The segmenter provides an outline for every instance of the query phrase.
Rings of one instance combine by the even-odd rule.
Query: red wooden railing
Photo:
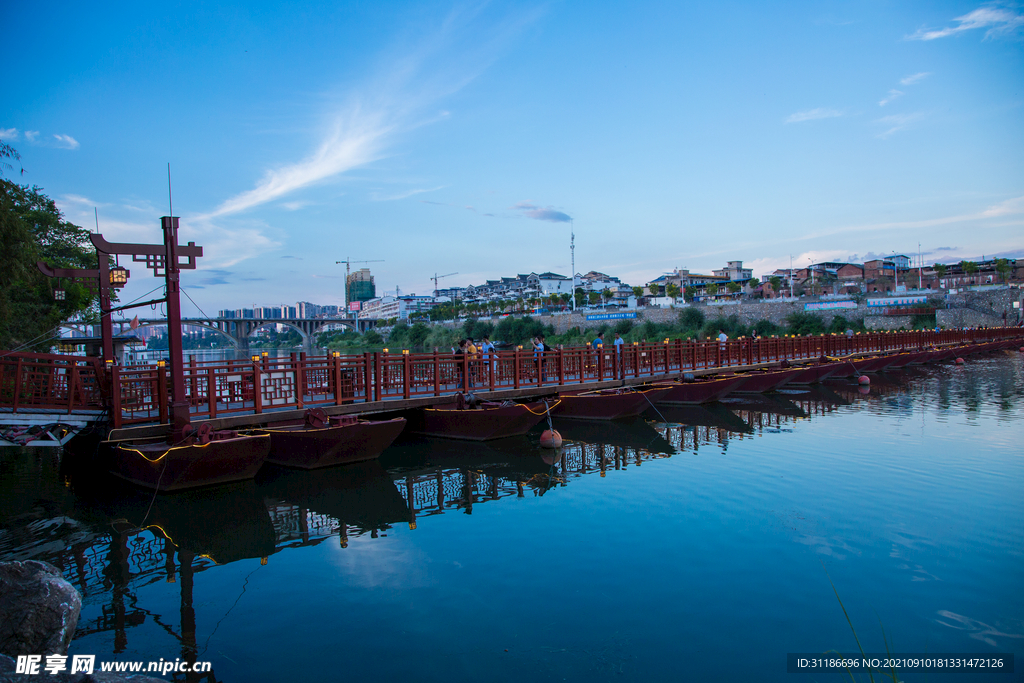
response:
[[[578,346],[541,354],[519,349],[469,357],[435,353],[366,353],[359,355],[305,356],[208,362],[188,361],[183,371],[192,419],[208,419],[226,415],[260,413],[311,406],[380,401],[464,392],[532,388],[549,388],[631,378],[659,378],[688,371],[861,354],[906,350],[1024,337],[1024,330],[1012,327],[977,330],[921,331],[751,339],[630,343],[617,352],[611,344],[597,350]],[[168,367],[158,366],[101,369],[96,359],[38,354],[0,355],[0,409],[39,408],[69,410],[110,406],[113,425],[168,422]]]
[[[105,375],[101,370],[101,361],[96,358],[49,354],[0,354],[0,410],[15,412],[33,410],[71,412],[84,409],[103,409],[108,405],[104,398],[109,392],[109,387],[100,385]]]

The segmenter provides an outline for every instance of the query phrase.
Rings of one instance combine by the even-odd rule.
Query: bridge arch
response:
[[[237,339],[227,331],[213,324],[197,321],[182,322],[183,334],[188,327],[201,328],[215,332],[229,340],[236,349],[240,347],[239,340]],[[138,328],[149,327],[167,327],[167,321],[140,321]],[[120,324],[122,333],[124,333],[124,327],[128,325],[128,321],[118,321],[114,324]]]
[[[245,336],[245,339],[251,339],[253,334],[260,330],[272,325],[282,325],[298,332],[302,341],[302,346],[307,347],[311,342],[311,336],[302,326],[293,324],[291,321],[284,319],[278,320],[270,320],[256,321],[254,325],[249,329]]]
[[[323,320],[317,322],[321,323],[312,328],[309,333],[310,337],[312,338],[319,334],[325,333],[333,329],[342,328],[347,331],[358,331],[356,325],[353,321],[343,320]]]

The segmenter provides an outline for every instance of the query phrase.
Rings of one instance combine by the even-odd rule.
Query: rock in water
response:
[[[81,608],[81,599],[76,589],[64,579],[57,568],[45,562],[30,560],[22,562],[0,562],[0,652],[12,656],[37,654],[42,655],[67,653],[68,646],[75,632]]]

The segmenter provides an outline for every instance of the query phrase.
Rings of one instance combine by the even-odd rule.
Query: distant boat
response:
[[[274,425],[254,430],[250,433],[269,435],[271,443],[268,462],[278,465],[303,469],[314,469],[375,459],[394,442],[406,425],[406,419],[401,417],[382,421],[362,420],[355,416],[343,416],[330,418],[319,409],[314,409],[317,413],[307,412],[307,419],[301,424]]]
[[[568,418],[596,420],[609,420],[637,416],[671,391],[671,387],[660,384],[639,388],[622,387],[602,390],[559,392],[559,402],[552,410],[552,415]]]
[[[181,443],[170,444],[165,441],[102,441],[108,447],[109,469],[113,475],[141,486],[163,492],[252,479],[267,458],[270,450],[270,435],[242,435],[233,431],[214,431],[204,424]]]
[[[454,404],[414,411],[409,421],[409,432],[438,437],[482,441],[524,434],[546,417],[547,408],[543,402],[534,402],[525,404],[488,402],[478,403],[467,401],[458,393],[459,400]]]
[[[766,368],[759,370],[752,370],[736,374],[748,378],[746,382],[732,393],[765,393],[776,390],[793,381],[796,377],[804,372],[804,368],[780,368],[770,369]]]
[[[660,384],[669,387],[670,391],[661,396],[658,402],[667,405],[688,405],[704,403],[718,400],[743,386],[747,381],[747,377],[733,374],[720,375],[692,376],[673,382]]]

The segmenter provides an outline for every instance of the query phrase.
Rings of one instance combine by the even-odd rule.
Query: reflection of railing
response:
[[[430,472],[404,475],[395,481],[411,512],[413,517],[437,515],[453,510],[461,510],[471,515],[474,505],[511,496],[524,497],[529,490],[538,497],[555,485],[563,485],[571,478],[591,473],[625,469],[631,465],[637,466],[644,461],[668,457],[668,454],[653,453],[641,448],[568,442],[559,451],[552,451],[552,464],[548,472],[524,473],[504,476],[475,470],[438,467]]]
[[[435,353],[367,353],[356,356],[309,356],[294,354],[288,358],[264,358],[254,361],[189,362],[183,371],[192,418],[207,419],[225,415],[301,408],[311,405],[336,405],[448,394],[456,391],[540,388],[633,378],[657,378],[680,372],[864,353],[871,353],[1019,337],[1022,331],[1010,327],[985,330],[921,331],[730,340],[726,342],[682,340],[625,345],[618,352],[610,345],[597,349],[582,347],[554,350],[536,356],[532,350],[519,349],[469,357]],[[25,354],[0,357],[0,407],[44,407],[70,410],[104,405],[99,391],[104,371],[90,358]],[[154,422],[166,423],[169,417],[169,369],[163,366],[110,368],[110,402],[114,425]]]
[[[278,551],[288,547],[295,547],[305,545],[315,545],[340,532],[342,524],[329,516],[283,501],[265,501],[275,531],[276,545]],[[348,535],[347,529],[343,532]]]

